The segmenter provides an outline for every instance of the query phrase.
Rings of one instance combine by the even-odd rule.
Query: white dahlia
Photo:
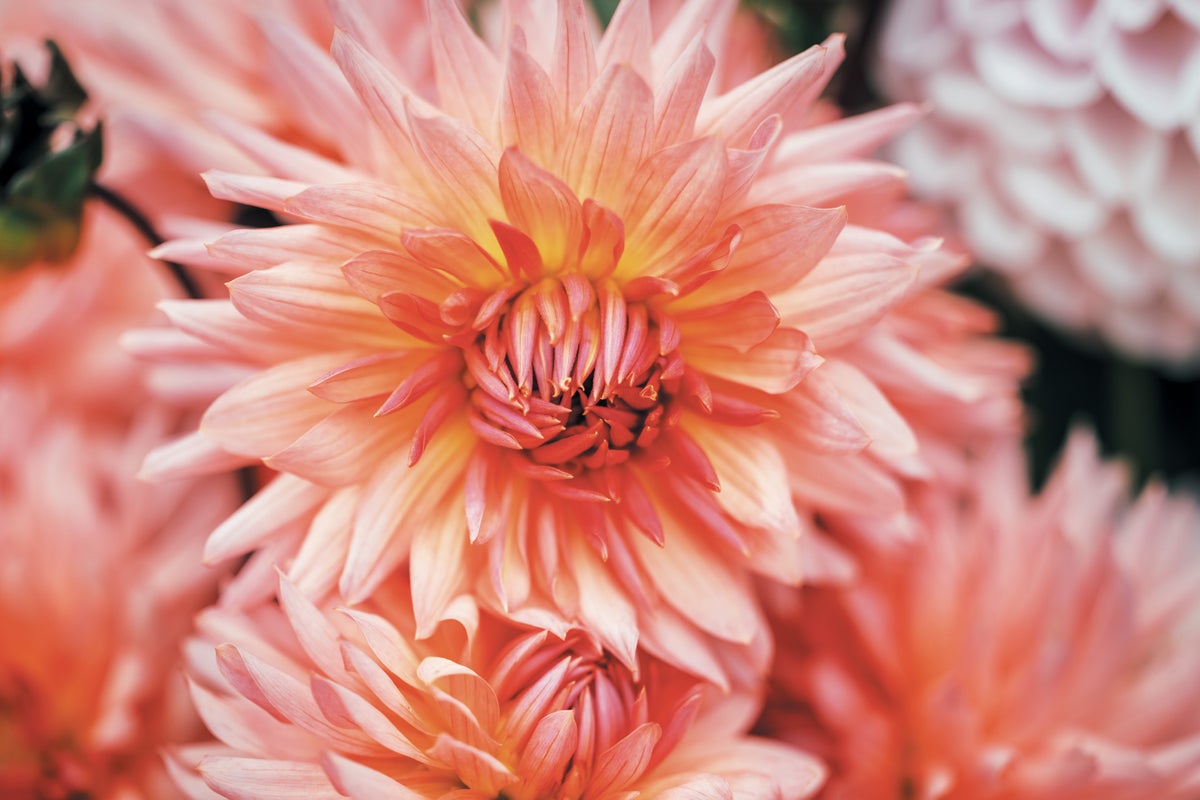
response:
[[[1056,326],[1097,336],[1127,355],[1179,368],[1200,367],[1200,226],[1195,223],[1200,200],[1200,5],[1190,0],[988,0],[897,0],[886,24],[880,50],[880,77],[891,97],[930,102],[928,121],[900,144],[897,158],[910,172],[917,191],[947,202],[980,262],[1002,273],[1015,293],[1032,310]]]

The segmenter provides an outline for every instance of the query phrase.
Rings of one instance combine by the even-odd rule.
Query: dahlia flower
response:
[[[309,84],[383,162],[370,172],[262,135],[242,138],[274,176],[208,173],[214,195],[303,220],[301,224],[224,235],[202,250],[181,242],[172,252],[203,267],[247,273],[229,283],[231,300],[164,304],[167,313],[190,338],[181,359],[239,358],[257,372],[210,405],[198,434],[155,455],[150,469],[172,473],[232,454],[285,473],[212,536],[208,556],[215,560],[258,548],[313,567],[304,590],[319,594],[335,581],[349,603],[361,600],[405,562],[412,572],[421,630],[431,630],[451,597],[470,590],[491,609],[559,633],[583,625],[631,668],[636,643],[721,681],[708,639],[757,647],[765,634],[746,568],[794,583],[806,572],[800,543],[814,510],[894,515],[904,510],[900,479],[926,475],[913,433],[884,386],[928,389],[957,412],[981,399],[958,375],[909,345],[931,343],[883,324],[896,304],[917,298],[930,279],[958,268],[929,238],[910,242],[847,221],[839,205],[868,189],[902,184],[898,170],[863,157],[912,118],[910,107],[788,132],[780,119],[811,106],[842,56],[838,37],[716,97],[706,91],[714,60],[704,40],[706,21],[728,19],[726,3],[693,0],[653,34],[645,2],[624,3],[600,38],[582,1],[558,4],[553,14],[512,3],[498,53],[479,39],[451,1],[428,4],[438,102],[423,99],[352,33],[338,32],[332,53],[345,80]],[[345,1],[346,31],[371,30],[369,10]],[[329,73],[313,56],[295,80]]]
[[[404,580],[380,589],[365,606],[334,611],[320,608],[282,578],[279,603],[236,614],[217,607],[201,614],[198,624],[202,635],[189,645],[193,699],[209,727],[225,747],[178,748],[171,759],[179,783],[194,797],[257,798],[512,798],[516,800],[631,797],[808,798],[820,784],[824,770],[812,758],[794,748],[743,735],[760,702],[752,691],[722,692],[646,655],[630,670],[586,632],[577,630],[561,638],[546,631],[515,627],[479,611],[470,597],[456,597],[452,614],[429,637],[414,638],[417,625]]]
[[[178,646],[189,629],[192,614],[212,599],[218,572],[198,566],[204,535],[236,501],[231,482],[212,479],[150,487],[132,478],[146,451],[169,431],[164,416],[148,412],[132,423],[116,422],[107,408],[69,408],[45,385],[18,379],[6,366],[0,375],[0,521],[0,744],[0,796],[9,797],[165,798],[175,796],[157,753],[167,742],[194,739],[199,729],[176,670]]]
[[[931,491],[923,500],[923,528],[905,548],[863,564],[858,585],[773,593],[770,605],[781,643],[773,693],[759,730],[810,748],[829,762],[832,777],[824,797],[1044,798],[1093,800],[1195,798],[1200,790],[1200,509],[1192,497],[1173,497],[1151,484],[1133,504],[1125,501],[1126,477],[1120,466],[1099,462],[1092,438],[1078,433],[1069,443],[1057,471],[1040,496],[1030,498],[1016,446],[977,465],[968,492]]]
[[[1187,2],[1026,3],[1014,0],[991,3],[982,12],[973,5],[937,0],[898,0],[892,6],[879,53],[879,74],[892,98],[929,102],[934,109],[920,126],[897,144],[896,157],[911,173],[915,190],[945,202],[980,261],[1002,274],[1017,296],[1033,311],[1060,328],[1094,334],[1130,356],[1187,369],[1200,361],[1200,241],[1193,219],[1200,189],[1200,17]]]

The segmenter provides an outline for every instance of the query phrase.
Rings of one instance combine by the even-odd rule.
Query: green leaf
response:
[[[76,212],[80,210],[90,182],[101,161],[102,153],[102,131],[99,125],[91,131],[79,134],[74,142],[62,150],[51,154],[21,171],[9,184],[8,191],[10,201],[19,200],[34,201],[58,208],[65,212]]]
[[[52,40],[46,40],[45,44],[51,55],[50,75],[41,91],[42,95],[57,114],[69,119],[86,101],[88,97],[87,92],[78,81],[57,44]]]

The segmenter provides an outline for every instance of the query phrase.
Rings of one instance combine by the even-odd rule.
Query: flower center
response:
[[[628,300],[612,280],[596,286],[579,274],[548,278],[510,295],[485,322],[465,351],[473,428],[487,441],[525,453],[533,463],[573,473],[622,463],[653,442],[664,428],[674,424],[678,413],[669,403],[683,376],[683,361],[677,351],[678,333],[672,320],[648,302]]]

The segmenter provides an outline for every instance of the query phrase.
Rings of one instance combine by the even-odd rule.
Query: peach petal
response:
[[[312,764],[220,756],[209,756],[202,760],[199,769],[206,783],[224,797],[234,800],[338,800],[344,796],[332,787],[319,766]]]

